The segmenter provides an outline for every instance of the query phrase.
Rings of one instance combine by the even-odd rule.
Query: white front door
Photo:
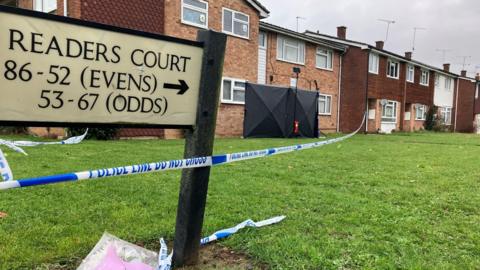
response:
[[[267,33],[265,32],[260,32],[259,35],[259,41],[258,62],[258,83],[261,84],[266,84],[266,76],[267,56]]]
[[[381,107],[382,109],[381,125],[380,129],[381,133],[390,134],[397,128],[397,102],[395,101],[382,101]]]

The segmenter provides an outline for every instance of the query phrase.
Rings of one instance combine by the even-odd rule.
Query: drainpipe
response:
[[[341,101],[341,97],[342,91],[341,93],[342,81],[342,76],[343,60],[343,56],[345,53],[345,52],[341,54],[340,55],[340,64],[339,77],[338,89],[337,108],[337,133],[341,132],[340,131],[340,111]]]
[[[460,80],[458,77],[457,80],[456,90],[455,101],[455,117],[454,128],[453,132],[456,132],[457,122],[457,118],[458,104],[459,88]]]
[[[365,133],[368,133],[368,126],[369,116],[368,97],[369,78],[369,56],[371,52],[371,50],[367,50],[367,59],[366,63],[367,67],[366,70],[366,85],[365,92],[366,108],[366,112],[364,113],[364,117],[366,117],[365,122]]]
[[[67,17],[68,17],[68,0],[64,0],[64,6],[63,4],[64,8],[64,16]]]
[[[405,78],[404,83],[404,89],[402,107],[404,108],[401,110],[400,121],[401,121],[400,126],[401,131],[404,131],[405,118],[406,106],[407,87],[407,78]],[[405,70],[408,71],[408,63],[405,63]],[[412,115],[410,115],[410,120],[409,127],[411,124],[411,119]],[[406,74],[406,73],[407,72],[403,73]],[[409,113],[412,114],[412,112]]]

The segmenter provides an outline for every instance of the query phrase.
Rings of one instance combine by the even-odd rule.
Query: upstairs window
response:
[[[445,89],[447,90],[451,90],[452,88],[452,79],[450,78],[446,78],[445,81]]]
[[[378,74],[379,68],[379,56],[378,54],[370,53],[369,56],[369,72],[374,74]]]
[[[400,65],[399,63],[392,60],[388,60],[387,69],[387,77],[397,79],[399,78],[399,73]]]
[[[438,86],[436,87],[440,86],[440,76],[437,74],[435,74],[435,86]]]
[[[424,105],[417,105],[416,108],[416,115],[415,120],[426,120],[426,112],[427,114],[426,106]]]
[[[249,16],[245,14],[225,8],[223,8],[223,32],[231,35],[239,37],[249,39]]]
[[[316,55],[316,67],[321,69],[332,70],[333,70],[333,51],[320,48],[317,48]]]
[[[420,83],[421,85],[428,86],[429,84],[429,71],[425,70],[422,70],[421,75]]]
[[[301,41],[295,39],[287,38],[289,37],[278,36],[277,45],[277,59],[280,60],[303,65],[305,62],[305,43]]]
[[[475,99],[478,99],[480,92],[480,84],[477,84],[476,89],[475,95]]]
[[[411,65],[409,65],[407,69],[407,79],[405,79],[409,82],[414,83],[415,67]]]
[[[319,114],[322,115],[331,115],[332,96],[330,95],[319,95],[319,101],[318,99],[319,109]]]
[[[246,84],[245,80],[235,79],[229,78],[225,78],[223,79],[222,90],[222,102],[227,103],[240,104],[244,104],[245,102],[245,90]]]
[[[208,28],[208,2],[203,1],[199,0],[182,0],[182,23],[202,28]]]
[[[35,11],[43,12],[48,13],[52,13],[56,11],[57,9],[57,0],[34,0],[34,4],[33,6]]]

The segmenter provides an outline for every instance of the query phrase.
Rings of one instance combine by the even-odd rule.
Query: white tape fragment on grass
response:
[[[11,181],[15,178],[13,178],[13,174],[10,168],[6,158],[4,154],[0,148],[0,180],[7,181]]]
[[[202,239],[200,244],[205,245],[228,237],[236,233],[240,230],[247,227],[259,228],[276,224],[284,220],[287,216],[279,216],[273,218],[257,222],[250,219],[243,222],[239,224],[234,227],[218,231],[211,235]],[[172,265],[173,249],[169,256],[168,254],[168,248],[163,238],[160,241],[161,248],[159,254],[159,265],[157,270],[170,270]]]

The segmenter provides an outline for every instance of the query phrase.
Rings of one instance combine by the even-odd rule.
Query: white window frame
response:
[[[409,65],[407,66],[406,81],[409,82],[414,83],[415,81],[415,66],[411,65]],[[409,78],[410,76],[411,74],[411,78]]]
[[[306,44],[302,41],[297,39],[281,35],[277,35],[277,60],[295,64],[304,65],[305,65]],[[286,40],[294,41],[298,43],[298,44],[296,48],[298,50],[299,56],[300,58],[300,52],[303,47],[303,59],[296,59],[299,60],[297,62],[285,59],[286,51],[285,47],[287,46],[292,47],[291,45],[287,45],[285,41],[288,41]],[[282,56],[281,58],[279,54],[278,55],[279,45],[282,41]]]
[[[222,8],[222,32],[227,34],[233,36],[249,40],[250,38],[250,16],[247,14],[240,12],[227,8]],[[246,23],[248,28],[247,32],[247,36],[245,36],[239,35],[234,33],[234,26],[235,22],[240,22],[244,24]],[[224,19],[225,11],[228,11],[232,13],[232,32],[225,30]],[[235,18],[235,14],[240,14],[247,17],[247,22],[240,20]]]
[[[453,79],[449,77],[446,77],[444,83],[445,85],[444,86],[447,91],[450,91],[452,89],[452,85]],[[447,86],[448,83],[448,88]]]
[[[333,71],[334,55],[334,54],[333,50],[327,49],[321,47],[317,47],[316,52],[316,57],[315,62],[316,60],[316,68],[324,70]],[[327,66],[326,67],[322,67],[318,65],[318,58],[319,56],[326,57],[327,61],[326,62]],[[325,51],[326,53],[321,52],[321,51]]]
[[[206,4],[206,10],[193,6],[184,3],[184,0],[181,0],[181,22],[184,24],[197,27],[199,28],[208,29],[209,17],[209,3],[205,1],[201,0],[194,0],[205,4]],[[185,20],[184,19],[184,8],[186,8],[206,14],[205,15],[205,25],[199,24]]]
[[[440,109],[440,113],[442,121],[445,125],[452,125],[452,107],[443,107]],[[447,113],[449,117],[447,118],[446,117]],[[446,120],[448,119],[448,121]]]
[[[382,105],[381,120],[382,123],[395,123],[396,125],[398,118],[398,110],[397,108],[398,102],[389,100],[385,105]],[[393,105],[394,116],[389,116],[385,114],[386,110],[384,109],[388,106],[392,107]],[[396,119],[393,121],[386,121],[383,119]]]
[[[221,101],[222,103],[231,104],[243,105],[246,103],[243,101],[235,101],[233,100],[234,96],[234,90],[244,90],[243,91],[247,90],[245,88],[241,89],[238,88],[236,89],[235,85],[236,81],[238,83],[247,83],[247,81],[242,79],[226,77],[223,77],[222,79],[221,94]],[[224,87],[224,81],[226,80],[231,82],[231,90],[230,88],[231,94],[231,99],[229,100],[224,99],[223,96],[224,98],[223,94],[225,90]]]
[[[399,79],[400,75],[400,62],[392,60],[393,59],[388,59],[387,64],[387,77],[390,78],[395,79]],[[390,73],[390,69],[391,65],[396,65],[396,76],[391,76]]]
[[[379,61],[380,57],[378,54],[370,52],[369,57],[369,73],[376,74],[378,75],[379,73]]]
[[[475,95],[475,99],[478,99],[480,94],[480,83],[477,83],[476,88]]]
[[[420,121],[425,121],[426,119],[427,109],[426,105],[418,104],[415,108],[415,120]],[[420,107],[421,108],[423,112],[421,117],[418,117],[418,112],[420,111]]]
[[[421,70],[420,85],[427,86],[429,86],[430,74],[431,73],[427,70]]]
[[[323,98],[327,106],[327,102],[329,102],[328,109],[329,107],[329,111],[321,112],[320,111],[320,105],[318,105],[319,111],[319,115],[330,116],[331,116],[332,112],[332,108],[333,100],[332,95],[322,94],[319,95],[318,103],[320,104],[322,98]],[[326,106],[325,107],[326,109]]]
[[[435,74],[435,86],[438,87],[440,86],[440,75],[439,74]]]
[[[35,11],[47,13],[51,13],[57,10],[58,8],[57,1],[55,0],[33,0],[33,8]],[[56,2],[55,3],[55,9],[52,9],[48,10],[45,8],[49,6],[44,3],[48,1]],[[38,2],[41,2],[41,7],[38,6]]]

